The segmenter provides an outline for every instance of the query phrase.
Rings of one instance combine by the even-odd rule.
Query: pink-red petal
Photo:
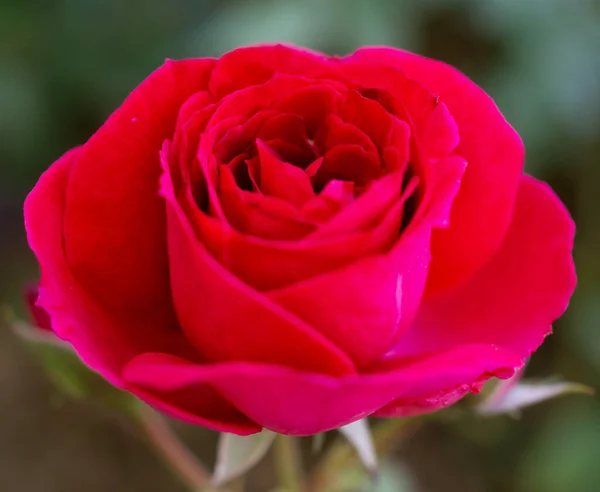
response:
[[[351,55],[350,60],[395,66],[409,76],[423,84],[446,105],[458,128],[460,143],[454,152],[464,158],[469,164],[460,192],[454,204],[449,229],[435,231],[432,241],[433,263],[428,289],[432,291],[442,290],[469,276],[488,260],[499,246],[510,223],[517,190],[523,167],[524,149],[519,136],[503,117],[491,98],[471,80],[449,65],[404,51],[390,48],[364,48]]]
[[[260,432],[262,428],[240,412],[216,390],[208,384],[198,384],[193,387],[163,391],[152,388],[127,387],[126,389],[132,392],[139,398],[154,408],[172,417],[193,425],[197,425],[209,428],[219,432],[225,432],[240,435],[248,435]]]
[[[172,136],[179,109],[186,99],[206,87],[215,60],[197,59],[182,61],[168,61],[139,85],[81,149],[72,166],[67,183],[63,224],[65,255],[75,277],[95,300],[115,309],[133,312],[150,322],[169,324],[172,320],[168,276],[164,204],[156,192],[161,170],[159,152],[164,140]]]
[[[225,54],[219,60],[210,80],[210,89],[215,98],[219,99],[231,93],[249,86],[263,84],[277,73],[306,76],[322,71],[327,60],[324,55],[304,49],[278,44],[240,48]]]
[[[74,163],[81,154],[81,147],[67,153],[57,161],[43,174],[25,202],[25,223],[29,243],[39,262],[42,276],[40,284],[38,304],[51,316],[53,331],[61,338],[71,343],[77,352],[88,365],[118,386],[122,384],[120,380],[120,370],[134,355],[149,350],[166,350],[174,354],[186,354],[193,357],[187,349],[187,344],[182,335],[172,325],[149,324],[142,318],[106,308],[82,286],[74,276],[64,256],[62,228],[65,200],[65,189]]]
[[[39,295],[39,284],[37,283],[32,283],[26,286],[25,293],[25,301],[31,317],[37,327],[43,330],[52,330],[50,317],[46,310],[39,306],[37,302]]]
[[[261,178],[260,187],[262,192],[266,195],[281,198],[299,209],[308,201],[315,196],[310,179],[304,170],[289,163],[283,161],[270,149],[259,139],[256,143],[260,164],[260,174]]]
[[[315,372],[340,375],[354,372],[352,362],[336,347],[319,333],[248,286],[241,282],[215,260],[195,235],[179,204],[174,197],[172,185],[166,172],[161,181],[161,192],[167,201],[169,255],[172,293],[179,321],[183,330],[192,344],[208,361],[233,361],[238,360],[279,363]]]
[[[422,303],[417,318],[390,355],[394,359],[442,350],[468,343],[489,343],[512,351],[522,359],[528,357],[551,331],[551,325],[565,310],[576,283],[574,267],[571,253],[575,227],[565,208],[547,185],[525,175],[521,181],[511,225],[500,248],[490,261],[462,286],[439,295],[427,297]]]
[[[510,352],[485,345],[463,347],[416,361],[403,367],[382,374],[352,375],[338,378],[295,370],[277,365],[237,362],[207,365],[200,365],[166,354],[145,354],[132,361],[124,371],[124,376],[130,387],[160,391],[171,391],[194,387],[208,383],[214,387],[254,422],[275,432],[294,435],[310,435],[337,428],[372,414],[392,401],[418,388],[430,392],[473,383],[483,374],[493,373],[501,377],[510,377],[521,364]]]
[[[231,171],[227,166],[221,165],[218,192],[220,202],[228,222],[237,231],[243,234],[247,234],[267,239],[292,241],[302,239],[316,229],[316,225],[304,220],[300,212],[291,204],[281,199],[239,189]]]

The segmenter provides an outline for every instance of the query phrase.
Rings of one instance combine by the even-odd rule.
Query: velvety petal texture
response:
[[[524,146],[488,95],[465,76],[445,64],[392,48],[365,48],[340,59],[286,45],[243,47],[217,58],[168,61],[141,83],[87,143],[66,153],[43,174],[24,205],[28,239],[41,267],[40,288],[27,291],[35,322],[72,344],[85,363],[115,384],[175,418],[242,436],[265,428],[285,434],[308,435],[340,427],[366,416],[399,417],[439,410],[480,389],[490,377],[509,378],[551,331],[551,323],[565,311],[576,282],[571,252],[575,228],[566,210],[547,185],[522,174]]]
[[[470,165],[454,207],[449,228],[434,232],[432,247],[434,251],[433,269],[429,282],[431,290],[443,289],[468,276],[485,263],[489,257],[499,246],[510,223],[517,187],[522,171],[524,156],[524,148],[519,136],[505,120],[491,98],[479,87],[456,69],[443,63],[404,51],[384,48],[361,48],[348,58],[378,65],[393,66],[429,89],[434,96],[443,102],[456,124],[459,139],[455,152],[465,158]]]

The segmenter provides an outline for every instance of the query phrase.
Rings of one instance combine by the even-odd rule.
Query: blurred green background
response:
[[[237,46],[264,41],[288,41],[332,54],[347,54],[361,45],[385,44],[409,49],[454,64],[489,92],[524,139],[527,150],[526,171],[549,182],[570,209],[578,225],[575,253],[580,285],[565,316],[555,326],[555,333],[533,357],[529,376],[558,376],[600,388],[600,2],[589,0],[369,0],[169,0],[0,0],[0,300],[19,307],[22,283],[38,275],[34,259],[26,244],[22,222],[22,202],[41,172],[67,149],[85,141],[134,87],[166,58],[217,56]],[[58,399],[37,363],[10,332],[3,329],[0,333],[0,490],[10,492],[180,491],[181,487],[160,465],[131,428],[92,405]],[[418,431],[397,453],[397,469],[410,469],[411,492],[597,492],[600,488],[600,399],[570,396],[526,411],[520,420],[462,418],[451,424],[431,424]],[[190,429],[200,443],[199,452],[208,457],[215,436]],[[260,483],[259,468],[253,481]]]

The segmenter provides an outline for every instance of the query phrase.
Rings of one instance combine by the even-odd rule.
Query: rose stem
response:
[[[297,439],[291,436],[281,435],[277,435],[274,442],[274,455],[275,465],[279,487],[287,492],[302,492],[302,478],[301,461]]]
[[[210,490],[211,482],[209,473],[193,454],[175,434],[167,423],[166,419],[146,405],[140,404],[137,411],[139,422],[156,450],[160,453],[169,466],[185,484],[189,487],[190,491],[197,492]]]

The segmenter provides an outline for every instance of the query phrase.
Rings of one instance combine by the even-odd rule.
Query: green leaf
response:
[[[313,436],[312,435],[311,451],[314,455],[320,452],[323,448],[325,442],[326,434],[324,433],[320,433]]]
[[[594,390],[587,386],[577,383],[557,381],[536,382],[524,381],[511,384],[509,380],[506,384],[510,386],[499,385],[496,390],[477,406],[476,410],[479,414],[489,416],[503,414],[516,414],[522,409],[554,398],[571,394],[593,394]]]
[[[326,490],[335,492],[417,492],[418,489],[416,481],[408,467],[403,463],[395,461],[383,461],[379,468],[376,481],[368,477],[362,470],[352,467],[341,470],[336,474],[334,483],[333,481]]]
[[[29,348],[42,365],[46,374],[57,390],[63,395],[70,399],[85,399],[90,400],[130,412],[135,399],[128,394],[119,390],[111,385],[99,375],[85,366],[71,346],[58,338],[53,332],[39,328],[15,317],[10,310],[4,308],[0,316],[3,321]]]
[[[418,489],[416,481],[410,470],[404,463],[392,461],[386,461],[381,465],[375,490],[375,492],[417,492]]]
[[[259,433],[248,436],[242,436],[226,433],[221,433],[219,440],[217,452],[217,460],[212,480],[215,485],[219,486],[232,480],[242,475],[254,466],[264,457],[271,446],[277,434],[264,429]]]

